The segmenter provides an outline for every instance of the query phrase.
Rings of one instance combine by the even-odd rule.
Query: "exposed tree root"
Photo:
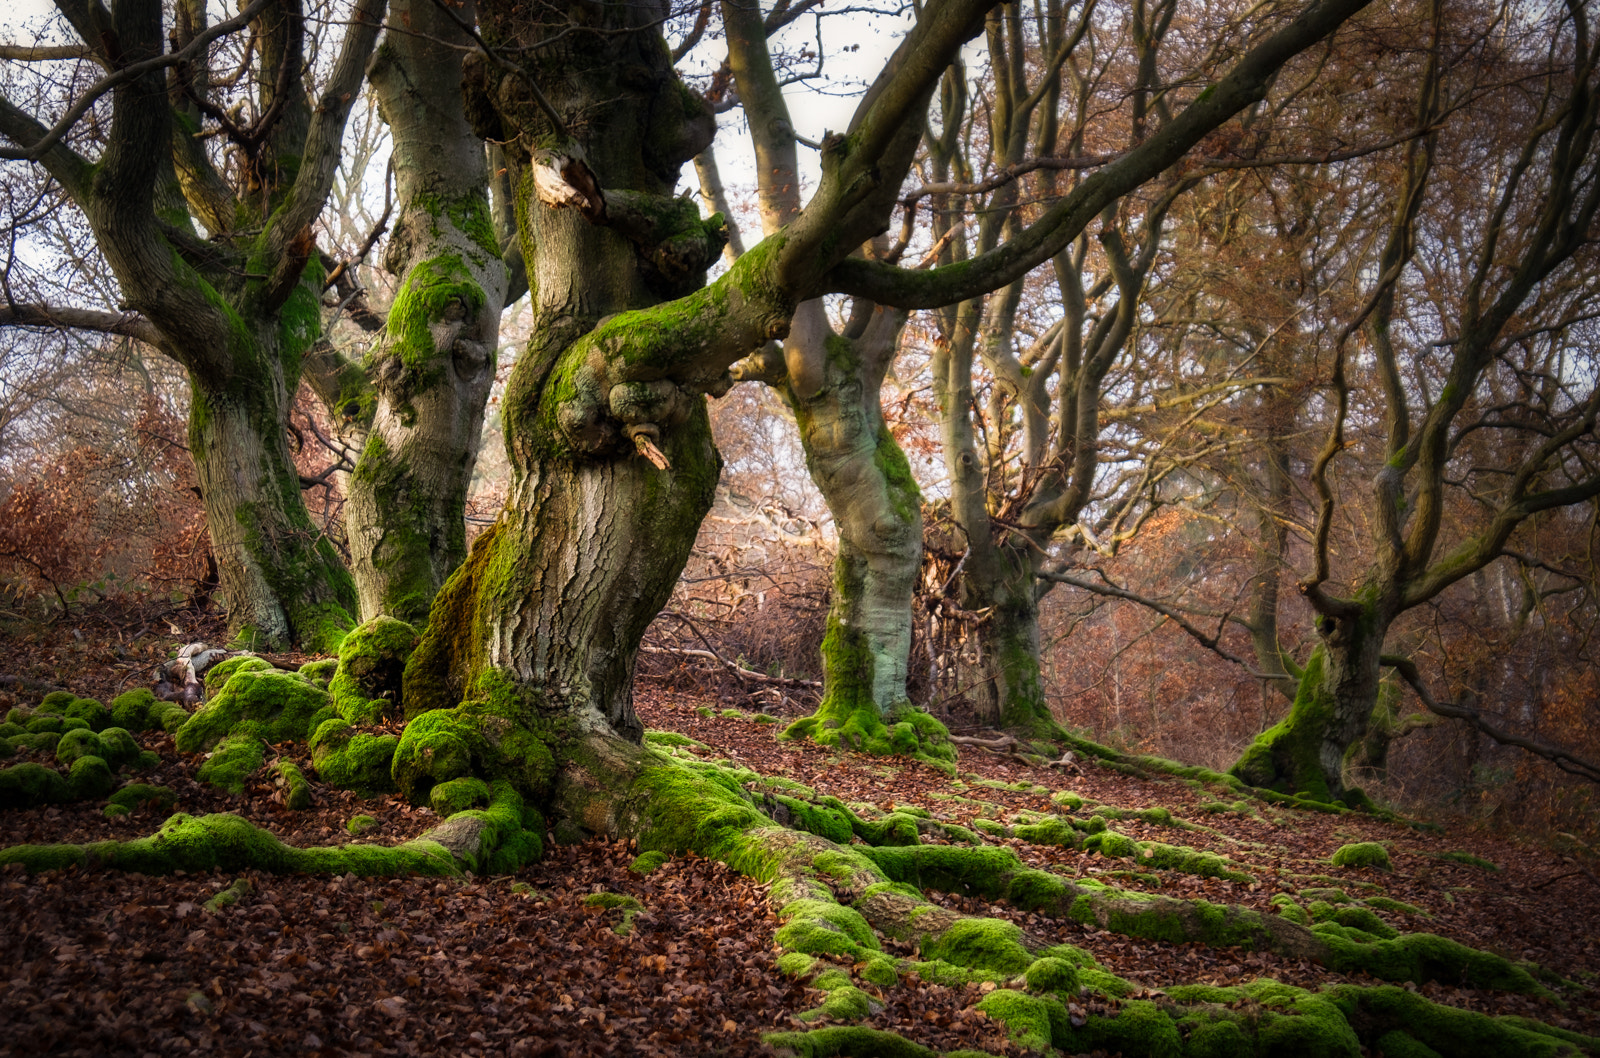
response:
[[[635,839],[643,872],[665,856],[693,851],[771,885],[782,972],[820,990],[820,1005],[799,1018],[835,1023],[809,1032],[775,1033],[766,1040],[782,1054],[933,1055],[917,1043],[858,1025],[880,1008],[880,993],[910,975],[948,985],[988,983],[979,1007],[1030,1050],[1118,1051],[1126,1055],[1360,1054],[1557,1055],[1600,1046],[1597,1041],[1521,1019],[1495,1018],[1438,1005],[1399,987],[1332,986],[1313,992],[1263,979],[1234,989],[1175,984],[1153,998],[1135,998],[1135,986],[1100,967],[1089,953],[998,919],[961,915],[924,898],[923,888],[974,896],[1136,938],[1268,951],[1394,982],[1439,982],[1543,995],[1530,967],[1430,934],[1403,934],[1338,890],[1304,891],[1306,908],[1285,894],[1273,915],[1238,906],[1153,895],[1028,867],[1011,849],[906,805],[888,813],[822,796],[800,783],[689,756],[693,740],[662,732],[639,746],[617,737],[601,717],[572,714],[536,729],[537,717],[509,718],[505,703],[491,701],[414,718],[390,764],[400,786],[448,818],[420,837],[392,848],[361,844],[295,849],[236,815],[174,816],[148,838],[77,845],[21,846],[0,850],[0,862],[37,870],[113,868],[151,874],[218,869],[363,875],[505,873],[539,857],[547,826],[564,842],[594,834]],[[1134,817],[1150,824],[1192,829],[1163,809],[1118,811],[1061,791],[1054,805],[1088,818],[1020,812],[1011,822],[985,821],[992,836],[1092,850],[1146,867],[1248,879],[1230,860],[1180,846],[1135,841],[1110,829],[1107,819]],[[310,707],[329,696],[308,679],[238,665],[242,695],[228,687],[179,733],[260,747],[258,730],[283,725],[342,731],[350,722]],[[257,699],[268,686],[281,687],[282,710],[265,710]],[[914,949],[914,957],[889,954],[882,937]]]

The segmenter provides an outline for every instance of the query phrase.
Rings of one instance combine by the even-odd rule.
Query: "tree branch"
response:
[[[1491,724],[1477,711],[1459,704],[1436,701],[1422,680],[1416,665],[1408,658],[1392,655],[1382,655],[1381,664],[1393,667],[1411,687],[1429,711],[1443,717],[1462,720],[1499,743],[1518,747],[1550,761],[1562,770],[1596,784],[1600,784],[1600,763],[1591,762],[1536,740],[1513,734]]]
[[[0,305],[0,326],[67,328],[130,337],[159,348],[165,337],[150,321],[134,313],[119,313],[67,306],[62,307],[39,304],[20,304]]]
[[[188,46],[177,52],[160,55],[122,67],[102,78],[76,99],[54,126],[37,138],[27,142],[20,140],[8,129],[3,129],[8,137],[22,144],[21,149],[0,148],[0,159],[22,160],[38,162],[64,137],[98,99],[116,87],[155,71],[192,59],[216,38],[244,27],[274,0],[256,0],[233,18],[219,23],[197,36]]]
[[[990,251],[956,265],[918,273],[853,258],[839,262],[829,276],[831,290],[867,297],[878,303],[905,308],[930,308],[951,304],[987,293],[1019,278],[1057,254],[1107,206],[1173,164],[1206,135],[1241,110],[1264,98],[1278,70],[1292,57],[1324,38],[1371,0],[1315,0],[1300,15],[1241,58],[1228,73],[1204,91],[1177,116],[1135,148],[1091,175],[1015,238]]]

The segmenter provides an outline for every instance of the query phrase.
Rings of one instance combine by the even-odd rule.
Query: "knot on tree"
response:
[[[720,213],[703,220],[693,199],[631,191],[606,191],[605,197],[605,222],[634,243],[644,281],[656,294],[670,298],[682,296],[704,285],[706,271],[721,255],[729,236],[726,220]]]

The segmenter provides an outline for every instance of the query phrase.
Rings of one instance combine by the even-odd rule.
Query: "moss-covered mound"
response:
[[[334,716],[319,723],[310,740],[312,762],[319,778],[330,785],[367,795],[397,790],[392,774],[392,764],[401,739],[395,735],[360,732],[350,721]]]
[[[337,670],[328,687],[339,715],[351,723],[373,723],[386,716],[399,716],[402,680],[406,663],[419,641],[419,635],[412,626],[391,617],[381,616],[358,627],[345,638],[340,648]]]
[[[241,668],[233,673],[215,696],[192,715],[174,737],[180,752],[194,753],[210,749],[231,732],[249,733],[272,743],[306,739],[311,718],[330,701],[329,695],[299,675],[269,669]]]

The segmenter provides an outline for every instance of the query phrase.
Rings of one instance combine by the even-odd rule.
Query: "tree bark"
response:
[[[486,196],[489,180],[483,141],[469,126],[461,101],[462,53],[469,39],[437,3],[401,1],[394,5],[391,23],[405,30],[388,34],[368,73],[394,140],[394,167],[399,204],[394,231],[385,254],[385,266],[399,281],[383,339],[373,352],[370,372],[377,399],[362,454],[348,483],[347,526],[362,621],[386,614],[420,627],[441,584],[466,556],[464,507],[479,448],[485,405],[494,378],[500,319],[508,282]],[[459,13],[464,20],[474,17],[470,4]]]

